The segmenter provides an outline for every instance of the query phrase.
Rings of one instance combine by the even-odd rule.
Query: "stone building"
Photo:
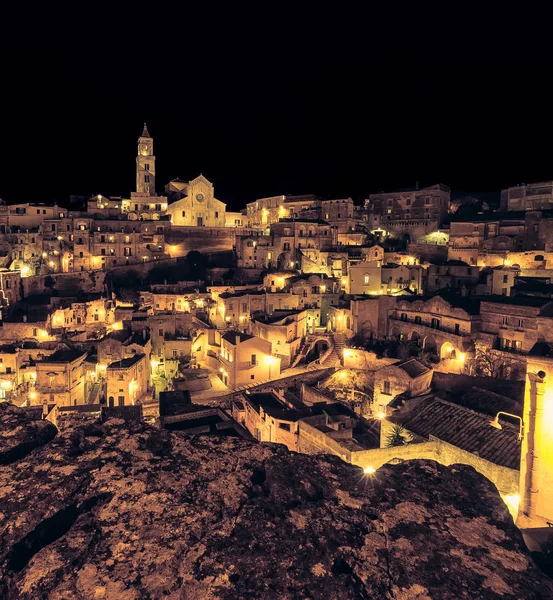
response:
[[[546,210],[553,208],[553,180],[546,182],[541,182],[530,184],[521,184],[502,190],[500,202],[501,210],[506,211]]]
[[[546,342],[553,341],[553,303],[549,298],[514,296],[515,297],[491,296],[482,300],[480,304],[481,326],[481,331],[478,336],[479,341],[488,349],[500,351],[507,358],[516,355],[527,355],[538,342]]]
[[[365,206],[370,230],[383,230],[394,235],[408,234],[412,240],[416,240],[420,237],[440,228],[443,221],[448,213],[450,202],[450,188],[441,184],[437,184],[429,187],[420,189],[416,188],[395,192],[371,194],[365,202]]]
[[[36,367],[36,385],[37,399],[32,403],[41,404],[56,404],[60,406],[72,406],[84,404],[85,400],[85,382],[84,361],[86,357],[86,352],[75,350],[61,349],[37,362]]]
[[[372,410],[373,415],[382,418],[386,413],[386,407],[398,396],[402,396],[408,398],[418,396],[429,392],[433,374],[433,370],[427,367],[419,361],[413,358],[404,362],[383,367],[375,372],[373,401]]]
[[[264,314],[253,317],[252,322],[252,334],[261,339],[266,340],[272,344],[272,354],[280,360],[281,368],[288,368],[298,353],[302,342],[308,331],[308,311],[304,309],[302,310],[294,310],[276,311],[270,315]]]
[[[349,275],[346,286],[345,292],[352,295],[366,294],[364,295],[393,294],[405,292],[418,293],[422,292],[422,268],[417,265],[410,265],[391,263],[383,264],[379,259],[374,261],[354,263],[348,266]]]
[[[337,230],[324,221],[302,219],[298,220],[282,219],[277,223],[270,224],[270,235],[241,235],[236,237],[236,250],[239,268],[276,268],[282,270],[295,270],[299,267],[304,256],[315,262],[320,261],[320,252],[330,250],[337,244]]]
[[[266,303],[266,292],[258,290],[245,290],[232,293],[223,293],[218,296],[217,317],[215,324],[220,327],[230,327],[237,330],[250,333],[251,326],[250,322],[252,315],[267,310]]]
[[[201,175],[181,188],[178,192],[174,191],[175,185],[168,184],[172,197],[176,199],[168,206],[167,213],[171,216],[171,221],[174,226],[217,227],[225,227],[226,221],[226,204],[215,198],[213,184]]]
[[[143,402],[147,396],[150,371],[150,366],[145,354],[137,354],[131,357],[118,360],[113,362],[107,366],[107,371],[106,375],[107,383],[107,403],[109,407],[117,406],[134,405]]]
[[[217,357],[219,374],[223,382],[231,389],[274,378],[280,374],[280,358],[273,356],[272,342],[247,334],[231,331],[221,336],[220,352]]]
[[[472,342],[481,328],[480,305],[480,300],[473,297],[464,297],[452,294],[446,296],[422,297],[402,297],[397,299],[397,304],[393,309],[388,311],[389,331],[392,338],[396,339],[407,340],[418,345],[426,351],[436,355],[441,359],[457,359],[463,361],[466,353],[471,347]]]
[[[298,422],[306,413],[292,408],[275,392],[268,393],[261,393],[241,394],[239,401],[233,402],[232,415],[235,420],[243,424],[246,428],[258,441],[284,444],[290,451],[298,451]]]
[[[442,290],[455,290],[464,295],[469,294],[484,295],[489,292],[488,279],[485,272],[482,272],[481,268],[477,266],[471,266],[464,262],[459,260],[449,260],[442,265],[429,265],[425,271],[424,286],[424,293],[430,295]]]
[[[280,195],[259,199],[246,205],[246,213],[247,223],[249,227],[258,228],[265,228],[283,218],[291,218],[298,217],[304,211],[317,207],[320,201],[315,195],[302,195],[290,196]]]

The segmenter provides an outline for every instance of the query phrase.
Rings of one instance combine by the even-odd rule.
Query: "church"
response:
[[[175,179],[165,186],[165,191],[172,202],[168,205],[167,212],[171,217],[172,224],[178,226],[192,226],[225,227],[226,204],[215,198],[213,184],[202,175],[187,183],[179,179]]]

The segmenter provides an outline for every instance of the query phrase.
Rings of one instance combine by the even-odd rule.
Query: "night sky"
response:
[[[321,5],[311,11],[286,10],[279,4],[265,4],[252,11],[228,5],[224,12],[212,5],[199,12],[168,13],[154,17],[146,13],[131,22],[126,15],[72,13],[70,26],[48,14],[58,25],[51,30],[38,14],[29,26],[14,20],[12,33],[2,39],[2,127],[0,197],[11,203],[21,201],[66,202],[71,194],[127,195],[134,187],[136,141],[146,120],[155,143],[158,193],[171,178],[193,179],[201,172],[214,183],[217,197],[233,208],[267,195],[314,193],[326,197],[353,197],[357,202],[372,192],[440,181],[465,191],[492,191],[521,182],[553,179],[551,140],[553,136],[552,55],[546,15],[510,13],[489,13],[456,10],[408,13],[398,4],[365,14],[323,12]]]

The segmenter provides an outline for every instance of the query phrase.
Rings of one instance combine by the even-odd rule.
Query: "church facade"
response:
[[[165,189],[169,196],[176,199],[167,207],[167,212],[171,217],[172,224],[176,226],[215,227],[224,227],[226,216],[226,204],[215,198],[213,184],[202,175],[187,183],[180,180],[175,180],[169,183]]]

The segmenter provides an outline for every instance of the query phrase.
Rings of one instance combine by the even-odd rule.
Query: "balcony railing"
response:
[[[414,327],[414,328],[419,327],[423,328],[425,330],[446,333],[446,334],[455,335],[462,338],[470,337],[470,335],[465,333],[457,332],[449,328],[443,327],[441,324],[437,325],[433,325],[432,323],[416,322],[412,320],[405,320],[394,316],[390,316],[390,321],[397,323],[403,323],[406,325]]]

